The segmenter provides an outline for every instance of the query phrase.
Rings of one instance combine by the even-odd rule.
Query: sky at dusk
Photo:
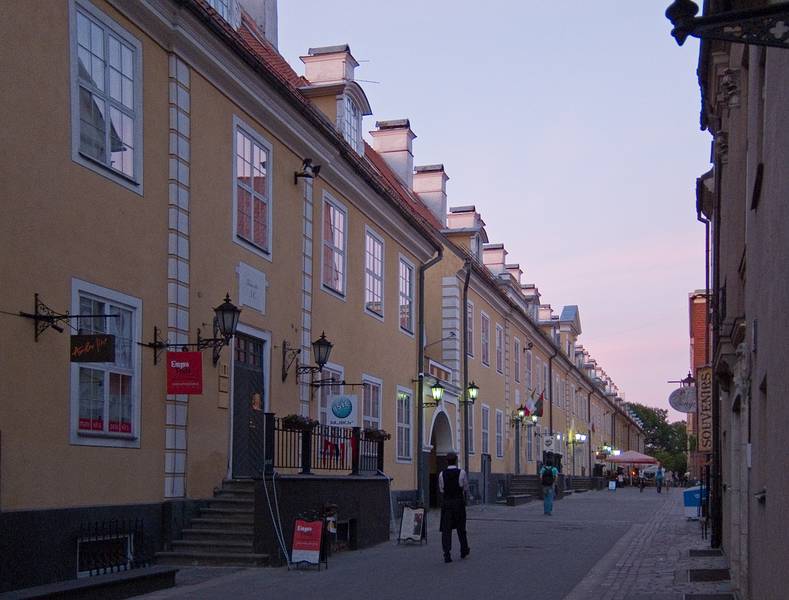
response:
[[[370,101],[374,115],[365,118],[365,131],[373,130],[375,121],[408,117],[417,138],[414,142],[415,165],[443,163],[449,176],[449,206],[474,204],[482,215],[491,243],[505,243],[510,263],[520,263],[526,283],[537,283],[544,301],[559,311],[564,304],[579,304],[583,333],[579,339],[624,392],[626,400],[668,409],[669,380],[685,377],[689,368],[688,292],[704,287],[704,227],[695,218],[694,179],[709,169],[710,136],[699,130],[699,92],[695,74],[699,47],[693,38],[678,48],[663,13],[670,0],[469,2],[465,1],[279,0],[279,50],[300,74],[304,68],[298,57],[311,47],[348,43],[360,66],[355,73]],[[683,416],[671,410],[670,420]]]

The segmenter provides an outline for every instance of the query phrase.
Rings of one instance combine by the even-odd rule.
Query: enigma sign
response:
[[[713,449],[712,414],[712,367],[702,367],[698,369],[696,378],[697,386],[699,418],[699,433],[698,448],[700,452],[707,453],[711,453]]]

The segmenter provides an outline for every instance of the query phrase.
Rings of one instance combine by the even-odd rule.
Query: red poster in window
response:
[[[202,371],[202,354],[199,352],[167,352],[167,394],[186,394],[197,395],[202,394],[203,390]]]

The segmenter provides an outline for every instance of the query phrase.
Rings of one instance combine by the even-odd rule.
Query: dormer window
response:
[[[208,4],[226,21],[236,29],[240,26],[240,8],[238,4],[238,0],[207,0]]]
[[[363,149],[361,132],[362,116],[361,111],[355,101],[350,97],[346,95],[343,107],[343,126],[342,130],[344,138],[354,149],[357,153],[361,154]]]
[[[482,246],[479,234],[474,234],[471,239],[470,245],[470,249],[472,254],[478,261],[482,262]]]

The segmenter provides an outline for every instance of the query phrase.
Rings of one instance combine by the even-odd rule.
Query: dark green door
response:
[[[263,362],[264,340],[238,333],[235,335],[233,378],[233,478],[240,478],[260,476],[263,468],[263,414],[265,405],[264,398],[264,375]]]

